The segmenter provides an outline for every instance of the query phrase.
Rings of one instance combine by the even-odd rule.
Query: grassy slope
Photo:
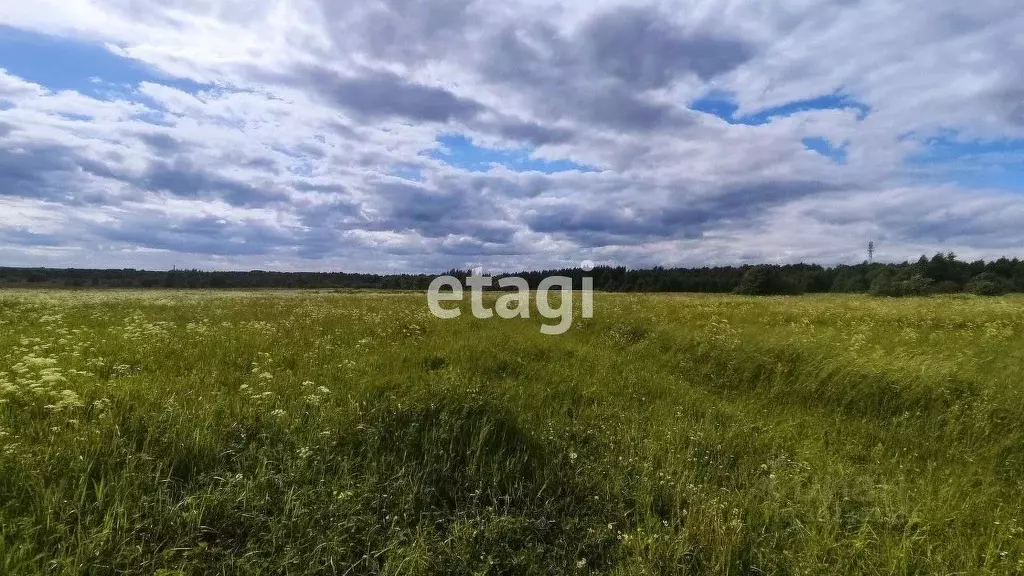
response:
[[[406,294],[0,292],[0,573],[178,574],[553,574],[815,574],[1010,573],[1024,571],[1024,389],[1024,299],[940,298],[896,301],[846,297],[750,299],[740,297],[599,295],[594,320],[578,320],[565,336],[542,336],[534,320],[436,320],[427,313],[423,295]]]

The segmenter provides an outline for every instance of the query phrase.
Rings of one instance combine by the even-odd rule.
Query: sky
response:
[[[1024,4],[1008,0],[679,0],[668,1],[548,0],[37,0],[0,3],[0,266],[437,272],[456,267],[513,270],[576,266],[583,261],[630,267],[802,262],[859,263],[874,240],[877,259],[899,261],[951,250],[966,259],[1024,256],[1024,34]]]

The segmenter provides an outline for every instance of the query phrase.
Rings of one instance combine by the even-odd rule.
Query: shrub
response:
[[[931,292],[935,294],[954,294],[962,291],[961,285],[954,281],[950,280],[945,280],[935,283],[932,287]]]
[[[886,296],[893,297],[916,296],[924,295],[932,292],[933,280],[920,274],[894,279],[890,272],[886,270],[878,274],[872,282],[870,292],[873,296]]]
[[[883,271],[875,277],[870,286],[870,294],[874,296],[894,296],[898,295],[891,274],[887,271]]]
[[[851,270],[842,270],[836,277],[831,287],[831,292],[844,293],[867,291],[869,287],[862,272]]]
[[[928,293],[934,281],[920,274],[916,274],[908,278],[896,281],[894,284],[898,296],[920,296]]]
[[[995,296],[1005,294],[1009,288],[1008,283],[1005,279],[998,275],[990,272],[984,272],[974,277],[971,282],[967,285],[967,291],[977,295],[986,296]]]

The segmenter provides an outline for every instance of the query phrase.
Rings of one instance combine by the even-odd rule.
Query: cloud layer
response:
[[[389,271],[436,271],[465,266],[511,269],[572,265],[584,260],[631,266],[808,261],[827,263],[860,261],[870,239],[889,260],[953,249],[964,257],[1024,256],[1024,36],[1024,7],[1000,0],[940,1],[827,0],[596,2],[404,0],[346,3],[323,0],[43,0],[0,5],[0,265]]]

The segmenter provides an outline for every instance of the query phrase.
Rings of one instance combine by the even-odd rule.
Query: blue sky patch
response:
[[[83,122],[92,120],[94,117],[86,114],[63,112],[58,112],[57,115],[66,120],[73,121],[79,121]]]
[[[422,167],[410,164],[400,164],[395,166],[389,171],[389,175],[406,180],[418,182],[424,182],[425,180],[423,174]]]
[[[1024,139],[978,140],[961,139],[958,133],[954,131],[945,131],[941,135],[926,139],[922,143],[922,150],[918,153],[911,156],[910,161],[921,164],[926,164],[965,160],[980,161],[987,163],[999,163],[1003,161],[1013,159],[1019,162],[1024,152]]]
[[[212,87],[187,80],[168,76],[140,62],[114,54],[101,44],[55,37],[0,25],[0,68],[5,68],[10,74],[40,85],[52,91],[72,90],[98,99],[131,98],[127,93],[141,82],[148,81],[173,87],[191,93]]]
[[[951,181],[966,187],[1000,188],[1011,190],[1024,191],[1024,139],[974,140],[962,138],[957,131],[947,130],[936,136],[923,140],[919,151],[907,157],[905,162],[912,173],[918,174],[928,180],[943,182]],[[905,139],[911,139],[915,136],[911,134]]]
[[[744,116],[735,116],[739,108],[733,94],[719,92],[712,92],[690,103],[690,109],[714,115],[731,124],[762,125],[769,123],[774,117],[785,117],[804,112],[816,110],[841,110],[852,109],[858,111],[858,119],[864,119],[870,112],[870,107],[846,95],[839,93],[824,95],[809,99],[793,101],[779,106],[766,108]]]
[[[833,145],[828,139],[820,137],[806,137],[801,140],[805,148],[828,158],[834,162],[845,165],[847,158],[846,144],[837,147]]]
[[[535,171],[550,174],[569,171],[592,172],[597,170],[566,159],[554,160],[547,160],[533,157],[534,148],[494,149],[477,146],[466,136],[450,134],[438,137],[436,141],[443,147],[432,150],[427,154],[433,158],[462,169],[475,172],[486,172],[495,164],[504,166],[509,169],[519,172]]]

